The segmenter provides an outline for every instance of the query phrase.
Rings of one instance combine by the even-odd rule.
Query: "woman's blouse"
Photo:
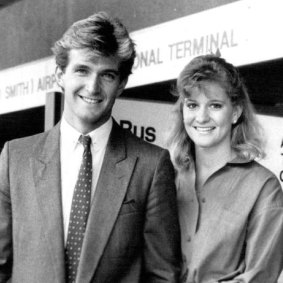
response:
[[[182,235],[183,269],[182,282],[195,283],[230,282],[253,283],[276,283],[283,266],[283,193],[279,182],[272,172],[254,161],[248,161],[236,158],[214,173],[208,178],[204,185],[196,190],[195,185],[195,172],[193,168],[186,172],[179,173],[177,177],[177,188],[180,222]]]

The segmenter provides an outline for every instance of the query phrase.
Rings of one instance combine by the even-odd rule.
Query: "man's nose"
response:
[[[198,111],[197,110],[196,121],[200,123],[204,123],[208,121],[209,121],[210,118],[208,109],[205,107],[200,107]]]
[[[87,85],[87,89],[90,93],[91,94],[95,94],[100,92],[100,87],[101,89],[99,76],[96,75],[91,77],[88,80]]]

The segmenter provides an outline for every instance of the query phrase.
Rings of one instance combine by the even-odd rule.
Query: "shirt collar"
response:
[[[253,159],[246,158],[242,156],[237,155],[235,158],[228,162],[227,161],[227,165],[244,165],[250,163],[254,161]]]
[[[98,149],[105,147],[108,141],[113,124],[113,121],[111,117],[108,121],[98,128],[92,131],[87,134],[88,135],[91,137],[92,142],[93,146],[95,143],[95,148]]]
[[[78,143],[79,138],[82,134],[73,127],[66,121],[64,117],[63,116],[60,127],[61,139],[61,140],[65,147],[69,148],[70,150],[74,150]],[[94,146],[95,144],[95,149],[100,149],[106,146],[106,145],[108,141],[113,124],[112,118],[111,117],[108,121],[98,128],[92,131],[87,134],[91,137],[92,143]]]
[[[179,171],[177,171],[177,175],[179,179],[185,178],[187,182],[188,178],[190,181],[194,180],[195,176],[195,164],[194,160],[191,160],[191,162],[189,170]],[[253,159],[249,159],[238,155],[230,161],[226,163],[223,167],[219,168],[216,172],[225,167],[226,166],[239,166],[248,164],[254,161]],[[194,181],[193,182],[194,184]]]

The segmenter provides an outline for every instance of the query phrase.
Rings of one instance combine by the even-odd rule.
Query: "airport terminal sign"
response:
[[[52,91],[58,91],[59,89],[56,83],[55,76],[55,62],[53,57],[49,57],[41,60],[36,61],[5,70],[0,72],[0,114],[41,106],[45,105],[45,94]]]
[[[167,80],[175,79],[183,67],[194,57],[202,54],[213,53],[219,50],[222,56],[235,65],[239,66],[283,57],[283,40],[282,33],[283,19],[282,15],[283,7],[283,0],[243,0],[232,3],[150,27],[131,33],[137,48],[137,56],[134,66],[133,74],[129,77],[128,88]],[[58,90],[54,76],[55,66],[54,57],[43,58],[43,59],[5,70],[0,71],[0,114],[45,105],[45,93]]]
[[[144,29],[136,31],[131,34],[136,43],[137,49],[137,58],[134,67],[134,72],[129,81],[128,87],[137,86],[160,81],[170,80],[176,78],[183,67],[195,56],[211,53],[215,53],[219,50],[222,57],[237,66],[249,64],[283,57],[283,39],[282,35],[283,17],[281,16],[283,9],[283,0],[245,0],[243,1],[236,1],[232,3],[191,15]]]

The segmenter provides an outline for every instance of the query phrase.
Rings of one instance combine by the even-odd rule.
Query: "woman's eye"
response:
[[[218,103],[214,103],[209,106],[213,109],[220,109],[224,106],[222,104]]]
[[[76,73],[84,75],[88,73],[88,70],[83,68],[79,68],[75,70]]]
[[[188,102],[190,103],[186,103],[186,107],[191,110],[195,109],[197,106],[197,104],[195,103]]]

